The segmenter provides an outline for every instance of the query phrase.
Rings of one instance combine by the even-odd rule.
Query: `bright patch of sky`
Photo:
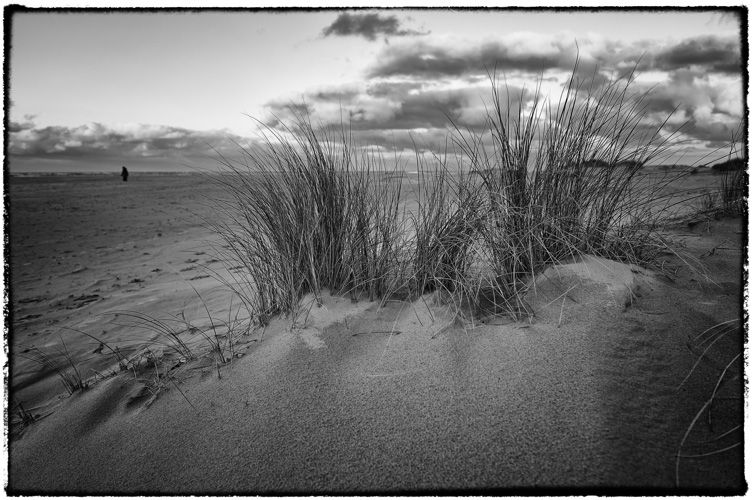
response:
[[[11,117],[15,120],[28,114],[35,115],[40,125],[74,126],[91,121],[166,124],[200,130],[228,128],[238,134],[248,131],[251,122],[243,113],[258,115],[267,100],[286,93],[299,93],[305,88],[356,78],[368,51],[367,42],[358,40],[345,45],[338,40],[318,40],[321,28],[336,17],[335,13],[295,14],[233,13],[21,14],[14,19],[11,85],[14,105]]]

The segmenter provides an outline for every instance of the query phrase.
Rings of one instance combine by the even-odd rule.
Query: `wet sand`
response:
[[[742,429],[743,381],[740,363],[731,363],[710,414],[699,417],[682,448],[678,470],[676,456],[688,428],[712,393],[724,368],[742,349],[740,333],[735,329],[711,346],[684,385],[680,385],[708,345],[709,327],[740,317],[743,285],[741,261],[746,235],[741,219],[724,219],[674,229],[672,235],[683,243],[687,262],[666,254],[650,270],[593,258],[548,270],[526,297],[536,316],[520,323],[501,318],[478,324],[454,322],[447,308],[429,298],[410,304],[357,302],[327,296],[321,309],[304,298],[307,313],[295,319],[276,318],[268,327],[242,336],[231,362],[218,364],[210,355],[185,364],[153,331],[135,328],[122,315],[132,310],[161,319],[179,315],[198,328],[180,335],[198,347],[209,322],[231,322],[237,301],[211,275],[230,276],[205,242],[218,240],[188,212],[205,213],[206,196],[223,195],[198,176],[133,176],[124,184],[118,176],[13,177],[10,186],[10,411],[19,403],[41,418],[27,426],[13,426],[9,452],[9,493],[260,493],[531,492],[542,492],[743,493],[746,489]],[[154,370],[102,377],[118,360],[98,342],[74,330],[86,332],[132,356],[158,355],[176,364],[171,378],[153,398],[144,389]],[[21,356],[25,350],[62,348],[86,376],[101,380],[69,397],[56,374]],[[700,173],[684,190],[701,190],[715,179]],[[707,455],[740,442],[742,446]]]

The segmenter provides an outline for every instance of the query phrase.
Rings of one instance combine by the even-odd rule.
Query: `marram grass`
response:
[[[511,100],[491,75],[492,97],[483,134],[455,126],[443,152],[416,156],[417,178],[402,181],[399,157],[390,163],[384,157],[360,150],[347,126],[316,125],[304,111],[293,109],[294,121],[277,129],[265,128],[262,147],[242,148],[239,161],[221,157],[225,175],[211,177],[229,193],[231,199],[216,203],[211,225],[225,242],[221,257],[235,270],[233,287],[257,323],[264,326],[273,315],[294,313],[303,294],[346,293],[354,300],[414,299],[428,292],[436,292],[463,314],[507,314],[517,318],[531,313],[522,298],[532,275],[553,264],[587,253],[637,264],[648,262],[667,245],[656,232],[672,205],[660,192],[667,181],[648,181],[637,173],[641,167],[663,157],[680,137],[647,120],[647,95],[631,92],[632,75],[600,85],[576,80],[576,66],[569,84],[554,105],[543,97],[538,86],[531,95]]]

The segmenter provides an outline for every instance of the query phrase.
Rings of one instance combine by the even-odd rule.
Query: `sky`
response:
[[[10,49],[6,147],[10,171],[107,171],[125,165],[134,170],[184,170],[189,167],[214,168],[218,155],[239,159],[241,146],[253,148],[260,142],[260,130],[281,131],[295,121],[293,109],[304,109],[318,125],[347,123],[359,147],[406,159],[427,148],[442,147],[453,134],[453,123],[473,134],[483,132],[492,91],[489,73],[495,70],[504,91],[527,107],[536,84],[555,104],[571,75],[578,54],[580,61],[575,77],[601,88],[611,79],[638,69],[628,91],[651,96],[644,104],[645,121],[664,124],[665,135],[681,131],[681,144],[656,161],[663,163],[703,164],[723,156],[718,151],[739,133],[746,97],[739,11],[629,11],[330,9],[303,11],[248,10],[90,11],[74,10],[5,11],[12,23],[5,36]]]

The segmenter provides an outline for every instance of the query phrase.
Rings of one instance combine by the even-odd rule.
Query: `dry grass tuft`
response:
[[[209,177],[228,192],[230,200],[215,200],[215,217],[205,219],[226,243],[219,252],[229,268],[241,270],[231,285],[261,327],[274,315],[295,313],[304,294],[349,293],[353,300],[366,295],[369,300],[414,299],[431,291],[465,315],[506,314],[518,319],[531,313],[522,298],[533,275],[558,262],[586,253],[642,265],[670,247],[658,231],[675,203],[662,192],[669,179],[654,181],[638,174],[641,167],[662,158],[678,141],[679,132],[665,133],[662,125],[646,121],[648,94],[631,92],[632,73],[602,85],[576,79],[577,66],[556,105],[541,96],[540,83],[531,95],[512,100],[507,87],[503,93],[495,75],[490,75],[493,96],[484,132],[463,131],[456,125],[449,146],[429,159],[417,154],[417,180],[401,180],[399,158],[389,165],[382,156],[360,152],[347,126],[327,127],[316,124],[301,109],[293,109],[294,122],[279,129],[265,128],[262,147],[241,149],[241,160],[218,158],[225,168],[223,175]],[[725,191],[736,197],[742,181],[735,178]]]

